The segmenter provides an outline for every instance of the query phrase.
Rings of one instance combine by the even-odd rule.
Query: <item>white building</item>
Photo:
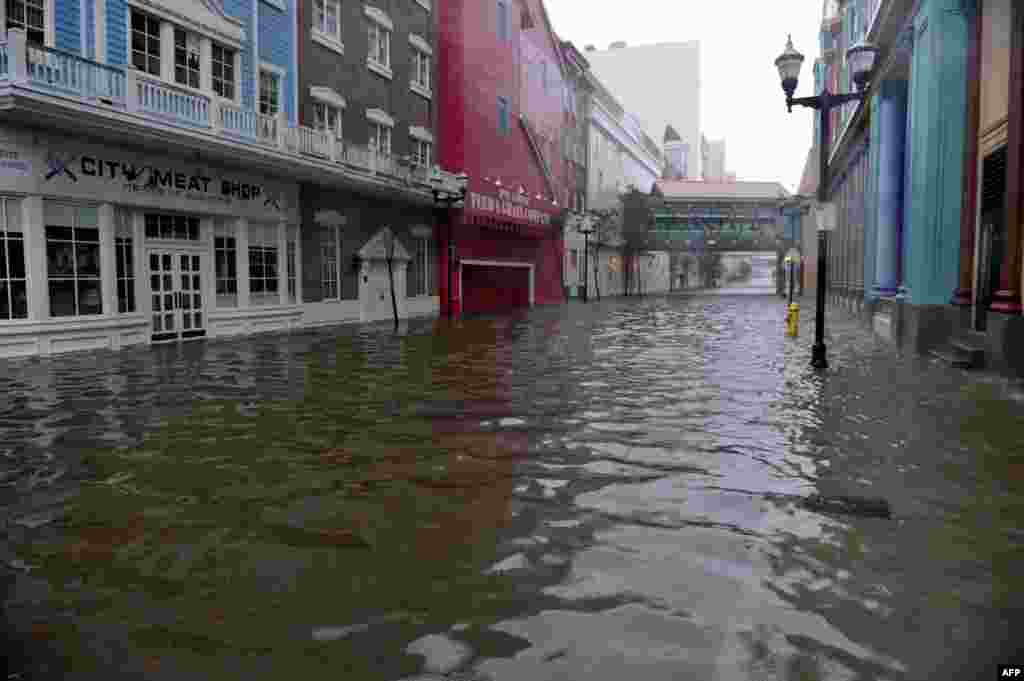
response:
[[[727,180],[729,175],[726,169],[726,144],[724,139],[716,140],[708,140],[702,136],[702,155],[703,177],[704,181],[717,182],[721,182]]]
[[[632,186],[648,194],[664,171],[666,159],[660,148],[644,131],[634,115],[624,109],[620,102],[591,72],[588,77],[592,95],[589,108],[589,157],[586,205],[590,211],[601,213],[621,210],[620,195]],[[613,217],[603,223],[590,239],[589,292],[592,297],[598,290],[603,295],[619,295],[623,293],[624,276],[621,255],[621,229],[618,217]],[[565,232],[566,248],[565,282],[570,295],[579,296],[584,273],[584,237],[571,228]],[[652,253],[638,268],[643,292],[668,291],[668,253]]]
[[[661,140],[669,124],[675,129],[687,150],[687,179],[701,178],[700,75],[700,41],[683,42],[636,46],[627,46],[623,43],[615,43],[607,50],[587,50],[585,55],[591,66],[592,73],[641,121],[645,131],[652,139]]]

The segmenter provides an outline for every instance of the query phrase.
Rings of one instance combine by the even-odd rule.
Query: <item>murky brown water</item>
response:
[[[1023,607],[1024,403],[1014,384],[894,354],[839,314],[829,319],[831,372],[821,377],[807,367],[813,316],[805,311],[801,339],[783,338],[784,302],[771,296],[618,299],[534,311],[517,318],[414,323],[397,336],[382,326],[0,364],[0,490],[7,541],[1,548],[12,668],[28,678],[277,679],[397,679],[434,670],[454,679],[832,680],[980,679],[1014,654],[1014,622]],[[815,493],[884,496],[894,507],[892,520],[816,514],[775,496]]]

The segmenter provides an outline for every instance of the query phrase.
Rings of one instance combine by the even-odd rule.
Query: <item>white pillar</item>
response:
[[[44,202],[40,196],[29,196],[22,200],[22,226],[24,235],[26,254],[26,274],[28,279],[29,319],[36,320],[44,320],[49,318],[49,304],[44,217]]]
[[[283,220],[278,222],[277,230],[278,258],[278,281],[279,303],[283,305],[288,303],[287,278],[288,255],[287,248],[287,223]]]
[[[146,315],[147,320],[151,321],[152,309],[152,293],[150,277],[150,268],[149,257],[145,243],[145,220],[143,212],[138,210],[132,210],[131,217],[135,270],[134,274],[136,294],[136,311]]]
[[[301,304],[303,299],[302,296],[302,283],[303,279],[302,274],[302,249],[301,224],[297,223],[295,226],[294,236],[295,240],[295,264],[296,286],[296,297],[295,304]],[[342,285],[339,277],[339,287]]]
[[[102,203],[98,209],[98,222],[100,246],[100,263],[101,295],[103,314],[112,316],[117,314],[116,269],[115,227],[115,212],[114,205],[110,203]]]
[[[175,53],[174,34],[175,28],[173,24],[163,20],[160,24],[160,40],[161,78],[169,83],[175,83],[174,63]],[[127,40],[131,40],[130,34]]]
[[[129,68],[124,71],[125,79],[125,101],[126,111],[130,113],[138,112],[140,108],[139,85],[136,75],[136,70]]]
[[[26,82],[28,77],[27,68],[27,37],[24,29],[18,28],[7,30],[7,43],[10,79],[15,83],[21,83]]]
[[[97,62],[103,63],[107,63],[107,42],[106,19],[106,0],[95,0],[95,58]]]
[[[248,219],[239,217],[236,222],[236,261],[238,300],[238,308],[250,308],[249,255],[249,240]]]

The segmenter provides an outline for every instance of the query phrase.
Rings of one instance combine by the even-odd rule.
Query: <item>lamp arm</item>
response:
[[[864,99],[866,92],[851,92],[853,93],[839,94],[830,94],[830,106],[839,106],[854,101],[858,101]]]
[[[822,108],[822,101],[820,96],[814,96],[808,97],[795,98],[787,97],[786,103],[789,110],[791,111],[792,106],[796,105],[811,108],[816,110]]]

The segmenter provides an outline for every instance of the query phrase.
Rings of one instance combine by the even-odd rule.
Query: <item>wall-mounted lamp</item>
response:
[[[352,267],[354,271],[358,271],[362,267],[363,260],[359,253],[354,253],[352,257]]]

